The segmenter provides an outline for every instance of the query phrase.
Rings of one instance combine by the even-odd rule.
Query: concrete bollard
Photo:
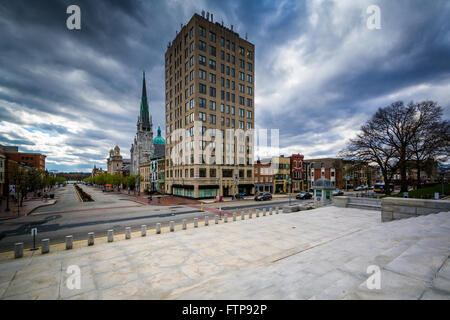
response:
[[[224,223],[228,223],[228,214],[225,214],[224,217]]]
[[[174,232],[174,221],[170,221],[170,232]]]
[[[16,258],[20,258],[23,257],[23,243],[21,242],[17,243],[15,243],[14,253],[14,257]]]
[[[125,239],[131,239],[131,229],[130,227],[126,227],[125,230]]]
[[[266,208],[263,208],[263,216],[266,216]]]
[[[243,210],[241,213],[241,220],[245,220],[245,214]]]
[[[182,221],[182,229],[185,230],[187,229],[187,221],[188,220],[184,219]]]
[[[109,242],[113,242],[114,240],[114,233],[113,229],[109,229],[108,231],[107,229],[107,241]]]
[[[269,210],[269,215],[272,215],[273,213],[274,208],[273,210],[272,206]]]
[[[217,215],[215,215],[215,224],[218,224],[219,222],[219,216]]]
[[[205,216],[205,221],[204,219],[205,223],[205,226],[208,226],[209,224],[209,216]]]
[[[248,211],[249,219],[252,219],[253,211],[251,210]]]
[[[194,228],[198,228],[198,218],[194,218]]]
[[[71,235],[69,235],[65,237],[65,240],[66,250],[69,250],[73,248],[73,236]]]
[[[279,214],[279,211],[282,210],[282,207],[278,207],[278,211],[277,209],[275,213],[278,214]]]
[[[260,216],[259,211],[260,210],[256,209],[255,208],[256,218],[259,218]]]
[[[233,212],[233,221],[236,221],[236,216],[237,216],[236,212]]]
[[[144,237],[146,236],[147,232],[146,232],[147,230],[147,226],[145,225],[141,225],[141,236]]]
[[[44,254],[49,253],[49,239],[44,239],[42,240],[41,253]]]
[[[161,223],[157,223],[156,226],[156,234],[160,234],[161,232]]]
[[[88,232],[88,246],[90,246],[94,245],[94,232],[90,232],[89,234]]]

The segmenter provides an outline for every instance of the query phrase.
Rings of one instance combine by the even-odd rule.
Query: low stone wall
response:
[[[338,207],[349,208],[357,208],[373,210],[381,210],[381,199],[363,198],[357,197],[339,196],[335,196],[337,197],[333,197],[333,201],[334,205]]]
[[[423,199],[401,198],[390,197],[388,198],[383,198],[381,208],[381,219],[383,222],[413,217],[450,211],[450,200],[435,200]]]

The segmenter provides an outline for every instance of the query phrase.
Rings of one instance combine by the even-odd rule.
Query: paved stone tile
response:
[[[209,227],[201,226],[195,230],[191,224],[187,230],[170,233],[165,228],[162,235],[150,234],[146,237],[133,236],[131,240],[115,239],[114,244],[98,240],[93,248],[82,244],[79,249],[63,250],[45,255],[33,254],[28,258],[0,262],[0,297],[7,299],[19,298],[80,299],[396,299],[413,299],[445,296],[449,276],[448,257],[450,253],[448,237],[450,226],[449,212],[431,216],[381,223],[380,212],[326,207],[306,212],[275,215],[216,225],[211,215]],[[382,269],[382,290],[368,290],[365,284],[367,267],[374,264]],[[67,289],[67,268],[70,264],[81,267],[81,289]]]
[[[426,289],[424,293],[420,299],[423,300],[450,300],[450,298],[448,292],[443,292],[433,289]]]
[[[354,292],[350,293],[344,297],[345,299],[382,300],[388,300],[399,299],[403,300],[414,299],[419,299],[427,285],[425,282],[411,278],[385,270],[382,270],[381,275],[381,289],[368,289],[366,281],[362,282],[358,288]]]

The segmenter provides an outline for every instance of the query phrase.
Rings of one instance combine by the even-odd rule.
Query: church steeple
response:
[[[145,71],[143,73],[143,83],[141,100],[140,111],[139,121],[142,125],[142,129],[145,131],[151,131],[151,126],[149,116],[149,110],[147,96],[146,90]]]

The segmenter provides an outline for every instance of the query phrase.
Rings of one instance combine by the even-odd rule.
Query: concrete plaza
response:
[[[384,223],[380,223],[380,211],[330,207],[287,214],[278,214],[241,219],[235,222],[230,217],[227,224],[222,219],[217,226],[211,218],[207,227],[201,220],[197,229],[190,223],[184,231],[178,224],[173,233],[164,227],[160,236],[150,229],[144,238],[135,232],[129,241],[117,235],[113,243],[107,243],[105,239],[97,239],[94,246],[88,247],[85,241],[77,242],[72,250],[64,250],[63,245],[52,246],[49,254],[42,255],[40,251],[26,252],[24,258],[13,259],[10,254],[0,254],[0,299],[7,299],[386,299],[450,299],[450,212]],[[81,289],[67,289],[67,267],[76,264],[81,270]],[[381,269],[381,288],[369,290],[366,283],[369,276],[366,269],[373,264]]]

